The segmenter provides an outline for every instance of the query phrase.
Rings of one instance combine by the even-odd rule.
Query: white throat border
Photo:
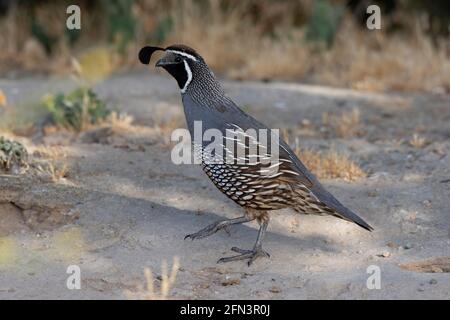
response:
[[[184,94],[186,91],[188,86],[192,80],[192,73],[191,69],[189,65],[186,61],[187,60],[183,60],[186,72],[188,77],[186,82],[180,92]]]

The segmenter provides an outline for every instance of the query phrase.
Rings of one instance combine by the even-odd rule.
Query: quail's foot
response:
[[[250,266],[257,258],[262,257],[270,258],[270,255],[259,246],[260,247],[256,247],[252,250],[247,250],[234,247],[230,249],[235,252],[240,253],[239,255],[229,257],[225,257],[218,260],[217,263],[224,263],[233,261],[244,260],[248,259],[248,266]]]

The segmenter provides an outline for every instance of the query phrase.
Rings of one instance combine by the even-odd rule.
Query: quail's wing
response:
[[[312,194],[314,198],[332,210],[334,215],[345,220],[352,221],[369,231],[374,229],[369,225],[354,212],[345,206],[323,187],[298,158],[287,144],[281,138],[277,138],[275,146],[279,151],[279,165],[277,175],[277,180],[286,182],[290,184],[300,184],[304,186],[309,190],[308,194]],[[233,103],[233,106],[227,110],[233,110],[233,114],[227,117],[233,122],[233,126],[238,126],[245,131],[250,128],[270,130],[266,126],[247,114]]]
[[[295,155],[291,148],[272,130],[251,116],[247,114],[237,106],[231,100],[225,109],[218,108],[218,112],[223,119],[224,129],[247,133],[255,129],[258,140],[258,145],[262,149],[258,150],[259,154],[264,156],[264,150],[266,150],[266,156],[270,157],[270,165],[267,166],[267,159],[262,159],[264,163],[253,166],[253,170],[258,170],[262,173],[267,173],[268,167],[273,166],[269,169],[275,172],[277,179],[300,183],[311,189],[318,181]],[[237,143],[244,145],[248,148],[252,146],[252,134],[248,135],[243,134],[238,136]],[[265,134],[265,138],[261,139],[260,133]],[[265,139],[265,145],[260,142]],[[275,161],[277,156],[279,161]]]

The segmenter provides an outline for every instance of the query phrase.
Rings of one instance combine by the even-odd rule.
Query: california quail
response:
[[[214,152],[206,153],[205,149],[209,142],[194,143],[194,151],[201,157],[203,169],[219,190],[245,209],[244,216],[234,219],[222,220],[210,225],[196,233],[187,235],[186,238],[195,239],[204,238],[228,226],[248,222],[256,219],[260,225],[257,241],[252,250],[230,249],[240,254],[232,257],[221,258],[218,262],[224,262],[247,259],[249,265],[257,258],[263,256],[269,257],[261,245],[269,220],[268,211],[284,208],[291,208],[298,212],[306,214],[332,215],[355,223],[370,231],[374,229],[352,211],[344,206],[319,183],[292,151],[288,145],[267,127],[240,109],[225,93],[221,85],[200,55],[190,47],[183,45],[174,45],[164,48],[146,46],[139,51],[139,59],[144,64],[149,64],[151,56],[156,50],[165,51],[164,56],[156,62],[156,67],[162,67],[175,78],[180,88],[187,124],[191,137],[194,137],[194,121],[202,121],[202,134],[209,129],[218,129],[224,136],[222,143],[224,154],[217,158]],[[266,130],[271,141],[277,143],[263,146],[258,143],[258,148],[266,148],[255,161],[251,161],[250,145],[256,138],[244,133],[250,130]],[[227,134],[230,130],[239,131],[232,140],[234,145],[244,146],[244,154],[238,154],[226,144]],[[278,162],[270,163],[264,160],[276,153]],[[232,161],[216,161],[219,157],[230,156],[230,149]],[[211,155],[207,159],[205,154]]]

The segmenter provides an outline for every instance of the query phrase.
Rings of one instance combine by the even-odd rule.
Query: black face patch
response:
[[[176,80],[178,84],[180,89],[184,88],[185,85],[188,80],[188,75],[184,65],[184,63],[178,63],[176,64],[172,64],[164,66],[163,67],[166,71],[170,73]]]

